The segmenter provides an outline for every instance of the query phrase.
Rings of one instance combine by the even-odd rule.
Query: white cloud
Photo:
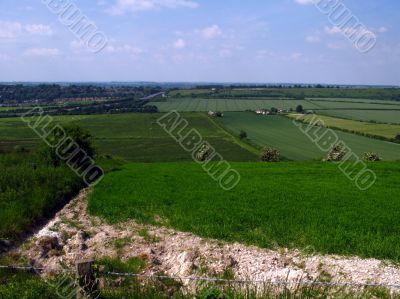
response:
[[[319,0],[294,0],[295,2],[296,3],[302,5],[308,5],[316,3]]]
[[[25,55],[28,56],[46,57],[50,57],[57,56],[61,54],[61,52],[59,49],[55,48],[30,48],[25,51]]]
[[[306,41],[310,43],[316,43],[320,42],[321,39],[320,38],[318,35],[308,35],[310,36],[306,36]]]
[[[208,39],[212,39],[222,35],[222,31],[220,27],[217,25],[213,25],[209,27],[207,27],[201,30],[201,33],[204,38]]]
[[[325,32],[330,35],[343,34],[347,36],[358,36],[374,34],[372,31],[363,26],[355,27],[345,27],[341,28],[337,26],[332,26],[334,27],[325,27]]]
[[[145,11],[161,9],[166,8],[198,8],[198,3],[194,1],[190,0],[116,0],[116,3],[107,11],[112,15],[122,15],[130,12],[132,13],[140,11]]]
[[[327,47],[334,50],[337,50],[342,49],[347,47],[342,43],[329,43],[328,42]]]
[[[22,26],[20,23],[16,22],[1,22],[0,20],[0,38],[14,38],[22,33]]]
[[[136,58],[141,54],[143,53],[143,50],[139,48],[130,46],[126,44],[122,46],[114,46],[110,45],[105,48],[106,52],[116,54],[123,54],[131,56],[132,58]]]
[[[294,52],[296,53],[292,53],[290,56],[291,59],[294,60],[298,60],[303,57],[303,54],[298,52]]]
[[[53,33],[53,31],[51,27],[47,25],[39,24],[29,24],[25,26],[24,27],[25,31],[29,33],[30,34],[34,35],[51,36]]]
[[[380,28],[379,27],[377,31],[381,33],[387,32],[388,30],[386,27],[382,26]]]
[[[178,49],[182,49],[186,47],[186,43],[185,40],[181,39],[179,39],[175,41],[173,45],[174,48]]]
[[[232,51],[230,49],[226,48],[225,49],[221,49],[219,52],[219,56],[223,58],[227,58],[232,56]]]
[[[1,22],[0,20],[0,38],[6,38],[10,39],[15,38],[19,36],[24,33],[31,35],[49,36],[53,34],[53,31],[51,27],[47,25],[39,24],[32,24],[22,25],[21,23],[17,22]]]

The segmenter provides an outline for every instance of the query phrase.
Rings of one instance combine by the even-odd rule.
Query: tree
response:
[[[343,147],[342,145],[337,144],[333,146],[327,156],[326,161],[337,162],[338,162],[342,161],[345,156],[346,156],[347,152]]]
[[[302,105],[298,105],[296,108],[296,112],[299,113],[303,113],[304,111],[303,106]]]
[[[266,147],[266,148],[263,149],[260,156],[260,161],[265,162],[279,162],[280,160],[280,153],[278,150],[271,148]]]
[[[199,150],[196,155],[196,159],[199,161],[204,162],[209,160],[212,153],[212,151],[210,147],[208,145],[204,144]]]
[[[380,161],[382,160],[380,156],[376,153],[370,152],[366,152],[367,153],[364,153],[363,158],[366,162],[367,161],[373,162]]]
[[[239,136],[242,141],[244,139],[247,138],[247,133],[245,131],[241,130]]]
[[[400,141],[400,133],[398,133],[395,137],[396,140]]]
[[[92,141],[92,136],[87,130],[80,127],[76,125],[61,127],[61,129],[52,131],[52,135],[46,138],[49,143],[57,146],[51,147],[47,144],[43,144],[39,152],[40,156],[46,161],[56,167],[60,166],[63,161],[62,157],[58,154],[57,147],[60,147],[60,151],[64,150],[66,151],[65,156],[68,154],[68,150],[72,151],[76,150],[76,147],[69,148],[67,144],[64,146],[67,148],[62,147],[63,140],[72,140],[85,156],[86,155],[89,157],[93,158],[95,154],[95,150]]]

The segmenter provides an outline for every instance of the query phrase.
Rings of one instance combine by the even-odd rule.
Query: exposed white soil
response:
[[[236,243],[230,244],[219,241],[201,238],[189,233],[180,232],[170,229],[139,224],[132,221],[110,226],[96,217],[89,216],[86,210],[88,189],[85,189],[67,205],[41,230],[12,253],[27,259],[35,266],[45,268],[47,273],[62,268],[61,264],[72,269],[76,261],[82,259],[113,257],[124,260],[134,257],[140,257],[148,263],[142,274],[152,274],[162,272],[170,276],[192,276],[211,277],[220,276],[227,269],[233,270],[234,278],[240,280],[291,281],[295,283],[301,279],[309,281],[324,279],[334,282],[363,283],[372,283],[390,285],[400,285],[400,268],[390,263],[374,259],[363,259],[355,257],[344,257],[332,255],[309,255],[297,250],[268,250]]]

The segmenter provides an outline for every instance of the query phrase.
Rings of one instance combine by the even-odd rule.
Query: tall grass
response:
[[[49,165],[36,156],[18,153],[11,154],[0,154],[0,239],[16,239],[38,221],[48,216],[74,194],[76,194],[82,186],[82,180],[69,169],[65,166],[55,168]]]

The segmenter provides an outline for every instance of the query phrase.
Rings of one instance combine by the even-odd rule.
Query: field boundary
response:
[[[325,121],[324,123],[325,127],[331,129],[353,134],[369,138],[379,140],[390,142],[396,144],[400,144],[400,140],[396,140],[395,138],[389,138],[379,135],[377,135],[369,133],[364,133],[359,131],[347,129],[339,127],[327,125]],[[310,124],[310,122],[304,119],[295,118],[288,115],[284,116],[292,120],[295,120],[304,124]],[[344,119],[345,120],[353,121],[358,122],[369,124],[374,124],[374,123],[359,121],[358,120]],[[334,118],[340,119],[342,118],[332,117],[334,116],[321,115],[325,117]]]
[[[363,283],[341,282],[333,282],[318,280],[303,280],[301,277],[298,281],[290,282],[287,280],[241,280],[221,278],[217,277],[185,276],[174,276],[151,274],[144,274],[129,272],[107,271],[106,272],[100,271],[95,272],[101,276],[133,277],[137,278],[156,279],[171,279],[179,281],[187,281],[208,282],[215,283],[236,284],[257,285],[259,284],[264,285],[285,286],[287,287],[292,285],[297,287],[308,286],[328,286],[349,287],[366,288],[364,287],[395,289],[400,289],[400,284],[383,284]],[[0,269],[24,271],[38,274],[44,272],[46,268],[38,268],[33,266],[5,265],[0,265]],[[73,274],[77,272],[76,270],[68,269],[62,269],[58,270],[52,269],[51,274]],[[79,264],[83,261],[78,261],[77,264]],[[91,263],[95,263],[95,261],[91,261]],[[289,277],[290,271],[287,276]]]
[[[214,118],[209,117],[208,118],[213,125],[219,129],[220,129],[233,139],[231,140],[233,141],[240,146],[245,149],[257,155],[257,156],[260,154],[260,150],[257,146],[252,144],[249,142],[245,142],[241,140],[232,133],[234,132],[231,132],[225,128],[213,119]]]

